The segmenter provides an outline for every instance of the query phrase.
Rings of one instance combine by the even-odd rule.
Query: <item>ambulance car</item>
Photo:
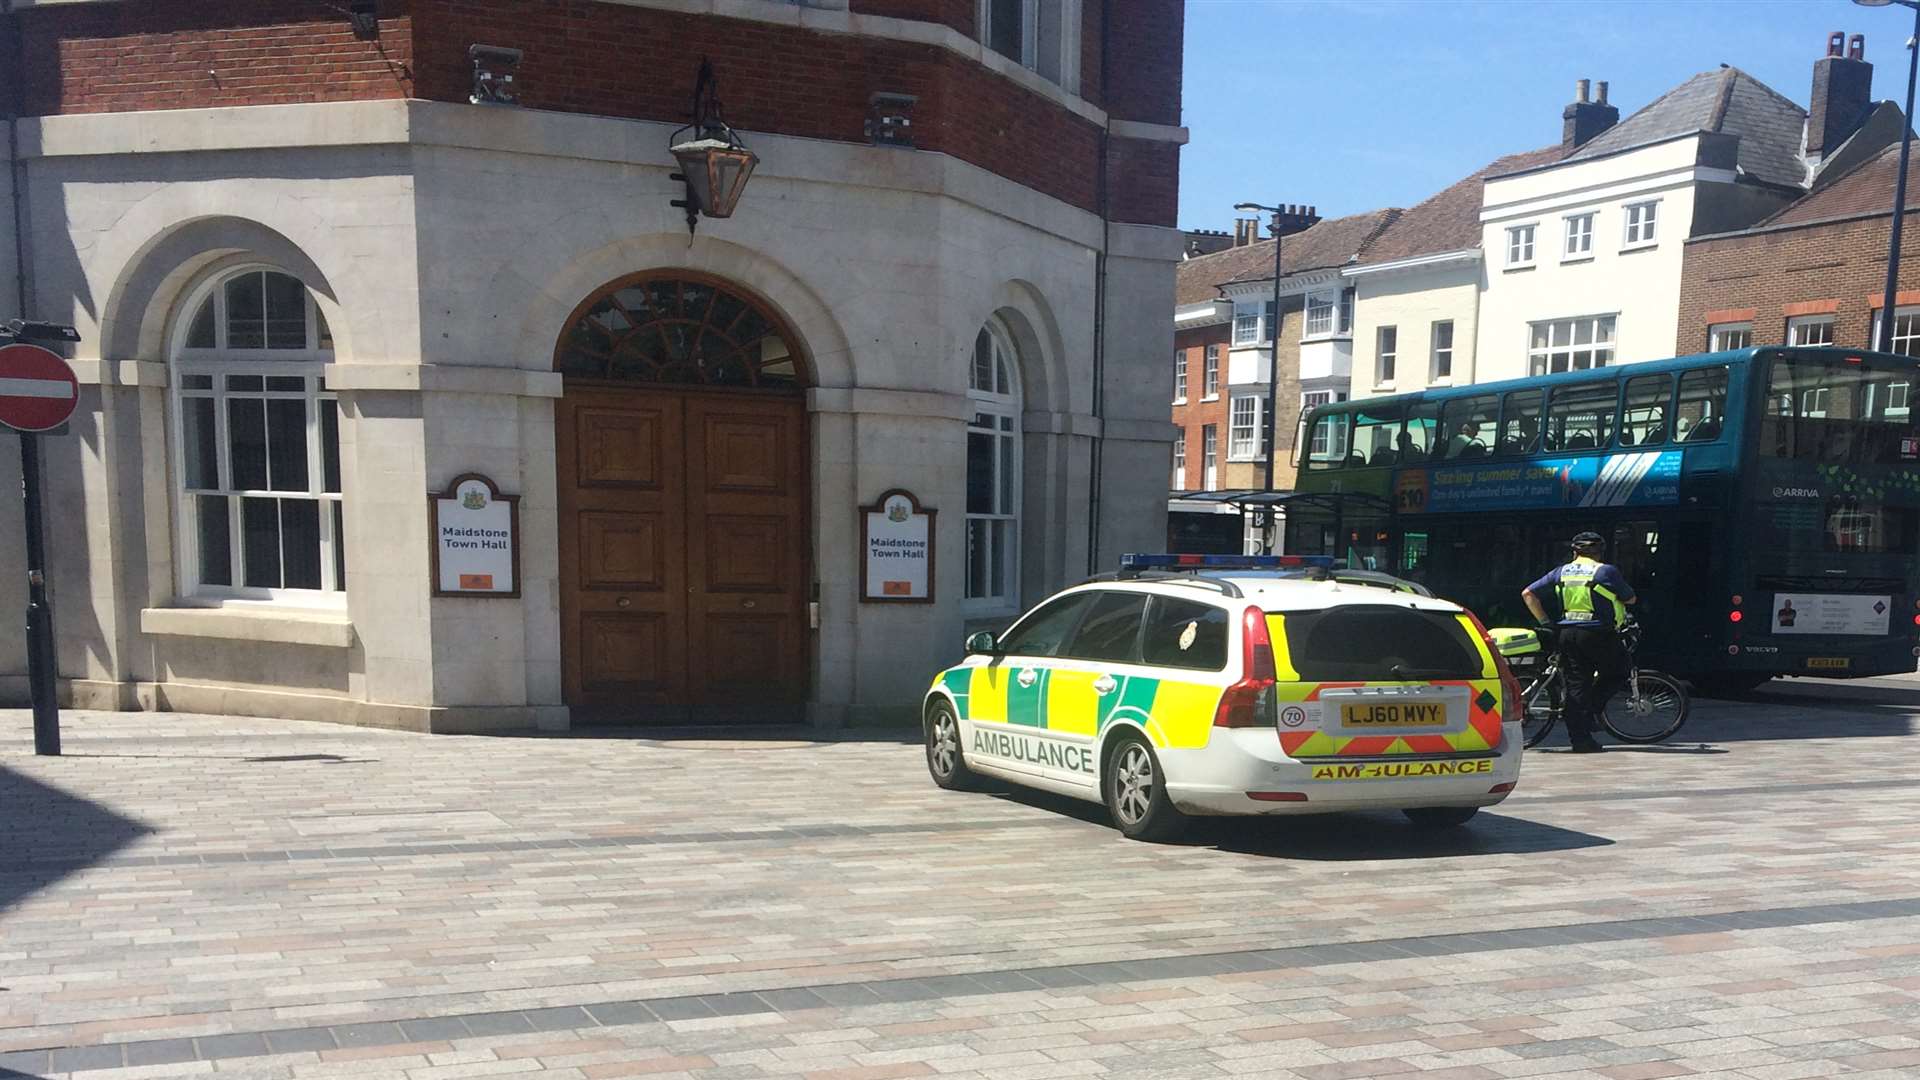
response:
[[[943,788],[968,789],[988,777],[1105,803],[1120,832],[1136,839],[1171,839],[1191,815],[1309,814],[1361,809],[1401,809],[1416,825],[1455,826],[1508,796],[1518,780],[1522,747],[1520,690],[1474,616],[1456,604],[1415,593],[1328,579],[1331,561],[1309,556],[1123,556],[1121,571],[1050,596],[1001,635],[978,634],[968,640],[968,658],[936,677],[923,704],[926,757],[933,780]]]

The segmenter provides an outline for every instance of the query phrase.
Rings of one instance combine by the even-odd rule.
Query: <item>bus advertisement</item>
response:
[[[1568,555],[1567,540],[1579,531],[1599,531],[1641,598],[1635,612],[1646,632],[1640,650],[1647,663],[1723,689],[1750,687],[1778,675],[1857,677],[1914,671],[1920,651],[1920,429],[1908,403],[1920,362],[1906,356],[1825,348],[1762,347],[1327,405],[1305,418],[1299,490],[1334,498],[1288,515],[1287,552],[1334,556],[1414,580],[1477,611],[1489,624],[1529,622],[1518,592]]]

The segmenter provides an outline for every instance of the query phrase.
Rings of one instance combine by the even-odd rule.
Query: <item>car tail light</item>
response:
[[[1466,611],[1467,616],[1485,643],[1494,661],[1502,686],[1502,723],[1521,723],[1525,716],[1522,687],[1485,626],[1473,612]]]
[[[1243,677],[1225,690],[1218,705],[1214,726],[1232,728],[1270,726],[1276,673],[1271,640],[1264,611],[1259,606],[1250,606],[1243,612]]]
[[[1513,791],[1516,786],[1516,782],[1505,782],[1495,785],[1489,789],[1489,794],[1498,794],[1507,793]]]

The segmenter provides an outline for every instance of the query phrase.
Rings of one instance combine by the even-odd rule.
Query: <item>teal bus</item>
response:
[[[1857,677],[1914,671],[1920,653],[1920,427],[1909,404],[1920,361],[1906,356],[1833,348],[1761,347],[1330,404],[1302,418],[1297,495],[1286,507],[1286,552],[1329,555],[1414,580],[1475,610],[1489,625],[1529,623],[1518,595],[1524,586],[1567,557],[1568,538],[1588,529],[1608,537],[1610,554],[1638,591],[1644,663],[1727,689],[1751,688],[1777,675]]]

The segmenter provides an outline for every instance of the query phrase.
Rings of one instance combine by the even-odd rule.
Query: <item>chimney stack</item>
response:
[[[1856,33],[1849,40],[1843,32],[1833,32],[1828,38],[1826,55],[1815,63],[1805,145],[1808,157],[1818,161],[1836,149],[1856,131],[1872,110],[1872,65],[1864,61],[1864,36]]]
[[[1598,82],[1598,101],[1589,101],[1590,80],[1581,78],[1576,84],[1576,100],[1563,110],[1563,148],[1570,151],[1584,144],[1616,124],[1619,119],[1619,110],[1607,102],[1608,82]]]
[[[1232,247],[1239,247],[1252,245],[1258,238],[1259,218],[1236,218]]]

